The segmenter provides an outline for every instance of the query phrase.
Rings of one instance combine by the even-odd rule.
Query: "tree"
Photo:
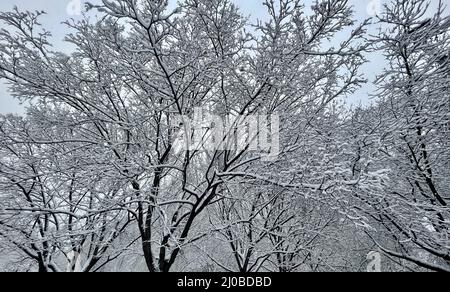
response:
[[[224,258],[222,263],[217,259],[212,259],[220,266],[228,271],[251,272],[267,271],[284,272],[292,272],[302,270],[314,270],[323,265],[328,265],[327,260],[322,254],[325,248],[323,240],[330,239],[331,235],[328,229],[337,221],[333,213],[324,215],[331,210],[321,209],[319,204],[311,200],[306,200],[293,193],[275,189],[272,193],[262,190],[253,196],[249,194],[251,187],[241,199],[225,199],[217,206],[219,218],[214,221],[213,225],[231,250],[235,261],[235,268],[227,267],[226,262],[230,261]]]
[[[380,171],[385,174],[379,177],[378,188],[367,188],[360,193],[364,206],[374,221],[374,225],[385,240],[381,241],[371,231],[369,234],[383,252],[392,257],[399,258],[420,267],[436,271],[449,271],[449,211],[447,194],[449,190],[448,179],[448,148],[445,141],[449,138],[445,128],[449,121],[448,110],[449,95],[448,86],[449,77],[448,72],[449,31],[450,21],[449,17],[444,15],[444,5],[440,1],[436,11],[428,18],[430,2],[420,0],[410,1],[396,0],[385,7],[385,11],[378,21],[387,27],[375,40],[377,48],[383,52],[389,63],[377,82],[379,86],[379,100],[376,106],[355,116],[358,147],[355,169],[359,172],[366,170],[374,172]],[[370,166],[362,168],[363,161],[370,161]]]
[[[28,117],[24,118],[10,115],[0,117],[0,190],[2,201],[0,219],[0,234],[10,248],[20,252],[20,257],[37,264],[39,272],[79,271],[86,272],[92,271],[105,264],[120,253],[120,249],[110,254],[111,246],[131,222],[124,211],[116,204],[121,192],[120,184],[111,181],[100,165],[92,162],[93,156],[86,155],[86,142],[76,141],[79,137],[70,129],[71,120],[68,115],[61,116],[57,114],[50,116],[51,109],[43,108],[29,113]],[[57,126],[56,119],[65,123]],[[90,154],[96,151],[90,147]]]
[[[147,266],[151,272],[173,270],[181,250],[205,237],[208,231],[197,229],[198,220],[209,207],[217,203],[224,185],[235,180],[255,180],[289,189],[301,189],[300,194],[327,192],[319,186],[331,176],[316,179],[312,169],[309,177],[320,185],[307,184],[299,178],[299,171],[292,174],[296,184],[292,186],[284,182],[287,177],[274,170],[277,165],[290,169],[299,165],[292,153],[297,149],[303,131],[316,135],[315,128],[335,100],[353,92],[364,81],[358,71],[365,60],[361,53],[368,47],[362,42],[367,22],[357,25],[352,19],[353,12],[347,1],[337,0],[318,1],[311,7],[312,15],[305,15],[299,0],[264,1],[271,19],[266,23],[258,23],[255,31],[249,31],[250,25],[230,0],[186,0],[173,12],[168,11],[167,1],[103,0],[101,5],[87,5],[91,9],[97,9],[105,16],[94,24],[87,20],[66,23],[73,31],[65,40],[75,45],[74,53],[67,55],[52,51],[49,41],[49,33],[41,29],[37,19],[42,14],[16,11],[0,14],[0,18],[10,29],[0,31],[0,78],[8,80],[16,97],[37,101],[37,109],[45,104],[74,118],[73,127],[85,153],[92,155],[110,182],[117,182],[111,204],[120,210],[108,208],[117,212],[125,210],[137,225]],[[280,161],[276,163],[264,161],[264,155],[249,151],[253,136],[238,147],[208,151],[210,141],[205,139],[197,149],[175,152],[176,131],[187,127],[183,124],[174,125],[180,116],[193,116],[196,108],[232,117],[231,129],[245,128],[247,117],[259,113],[267,115],[279,113],[284,125],[275,135],[279,135],[285,146],[280,151]],[[354,29],[340,46],[331,46],[333,37],[349,28]],[[234,141],[236,132],[228,131],[219,145]],[[59,144],[62,140],[57,136],[47,141],[50,146]],[[206,128],[206,135],[211,135],[211,124]],[[63,142],[76,147],[73,140]],[[87,187],[84,181],[79,187]]]

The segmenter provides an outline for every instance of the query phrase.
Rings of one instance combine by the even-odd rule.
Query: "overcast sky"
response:
[[[0,3],[0,11],[10,11],[14,6],[18,6],[22,10],[43,10],[47,12],[46,16],[42,17],[41,21],[47,30],[52,32],[56,49],[64,51],[69,51],[69,46],[62,41],[67,32],[65,26],[60,23],[65,20],[71,18],[77,19],[77,4],[86,2],[83,0],[3,0]],[[17,101],[12,98],[8,92],[7,85],[0,81],[0,113],[19,113],[23,112],[23,107]],[[241,8],[244,14],[251,16],[252,20],[263,19],[266,15],[266,11],[262,4],[262,0],[234,0]],[[385,1],[387,0],[349,0],[355,6],[356,16],[359,22],[371,16],[368,11],[372,11],[371,7],[375,7],[371,4]],[[384,63],[383,58],[379,55],[371,56],[372,62],[365,67],[364,71],[372,78],[380,71]],[[373,85],[367,85],[348,100],[352,103],[368,103],[368,93],[373,90]],[[312,0],[305,0],[307,5],[313,2]],[[175,5],[176,0],[171,0],[171,5]],[[91,4],[99,1],[97,0],[90,0]]]

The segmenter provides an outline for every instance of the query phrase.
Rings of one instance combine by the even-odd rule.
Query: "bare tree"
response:
[[[74,142],[78,139],[69,127],[70,123],[68,116],[64,116],[66,127],[50,125],[53,120],[49,117],[50,109],[46,109],[44,118],[41,111],[30,112],[28,118],[12,116],[0,117],[0,186],[2,197],[2,203],[0,219],[0,234],[8,244],[21,252],[22,256],[37,263],[39,272],[80,271],[93,271],[101,262],[105,263],[110,247],[131,221],[117,204],[117,199],[121,194],[120,185],[110,180],[101,169],[99,164],[93,163],[95,157],[79,155],[86,149],[82,142]],[[54,115],[53,119],[61,119],[60,115]],[[72,140],[71,144],[63,142]]]
[[[88,157],[93,160],[91,167],[97,167],[100,182],[109,184],[102,194],[109,200],[106,216],[124,211],[137,226],[147,267],[152,272],[173,270],[181,252],[188,246],[203,239],[210,231],[197,228],[199,219],[209,207],[221,201],[225,184],[243,180],[277,186],[304,196],[313,195],[318,202],[326,201],[342,182],[330,172],[323,176],[320,172],[331,167],[334,160],[320,161],[321,151],[308,150],[312,155],[309,171],[300,165],[304,157],[302,139],[307,134],[312,136],[309,142],[330,140],[316,127],[328,117],[334,101],[351,93],[364,81],[358,70],[365,61],[362,53],[368,46],[363,42],[367,22],[358,25],[352,18],[353,12],[347,0],[319,0],[311,7],[312,15],[305,15],[300,0],[264,1],[271,20],[252,26],[230,0],[186,0],[174,11],[168,11],[167,1],[103,0],[101,6],[87,5],[91,9],[97,9],[105,17],[94,23],[87,20],[66,23],[73,31],[65,40],[75,45],[74,53],[67,55],[53,51],[49,43],[49,33],[42,29],[37,21],[41,13],[24,13],[17,11],[0,14],[0,18],[9,28],[0,30],[0,77],[9,81],[14,95],[22,99],[33,100],[38,108],[47,105],[73,119],[70,125],[77,135],[60,137],[56,134],[44,141],[32,141],[36,147],[62,145],[71,149],[82,148],[72,162]],[[207,138],[196,150],[176,151],[174,141],[180,125],[174,126],[179,116],[193,116],[197,107],[223,116],[228,115],[236,118],[231,128],[243,128],[246,117],[258,113],[268,115],[278,113],[284,122],[279,132],[283,145],[277,162],[266,162],[263,155],[250,151],[251,139],[232,149],[217,148],[210,152]],[[331,46],[333,37],[348,30],[348,38],[337,47]],[[229,131],[219,145],[235,139],[236,131]],[[88,188],[87,181],[81,181],[77,186],[77,193]],[[58,119],[55,124],[66,124],[65,119]],[[205,133],[211,134],[211,124]],[[333,206],[337,200],[327,202]],[[303,171],[309,175],[304,180]],[[275,220],[269,224],[283,223]]]
[[[448,110],[449,95],[448,86],[448,59],[450,18],[444,15],[444,5],[439,1],[437,11],[431,12],[430,3],[422,0],[408,1],[396,0],[385,7],[385,11],[378,21],[387,27],[375,40],[377,47],[384,52],[389,64],[378,80],[380,98],[376,106],[365,111],[360,111],[355,117],[355,128],[358,144],[358,155],[355,160],[354,169],[358,172],[365,171],[380,172],[378,187],[368,186],[359,195],[373,220],[378,233],[367,232],[385,254],[423,268],[438,271],[449,271],[449,212],[447,195],[449,188],[448,179],[448,148],[445,141],[449,138],[445,128],[449,121]],[[370,166],[364,167],[363,161],[370,161]],[[377,235],[383,234],[384,240],[377,239]]]

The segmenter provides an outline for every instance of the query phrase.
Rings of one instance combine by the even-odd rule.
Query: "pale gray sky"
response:
[[[46,29],[52,32],[54,39],[55,48],[58,50],[68,51],[69,46],[62,41],[67,31],[65,26],[61,24],[64,20],[72,18],[77,19],[78,17],[76,11],[77,3],[82,3],[86,0],[10,0],[6,1],[0,1],[0,11],[8,11],[12,10],[14,6],[18,6],[20,10],[44,10],[48,14],[40,19]],[[19,113],[23,112],[23,106],[19,104],[17,100],[13,99],[8,92],[6,84],[0,81],[0,113]],[[251,16],[253,20],[262,19],[266,16],[266,11],[262,4],[262,0],[234,0],[241,8],[244,14]],[[369,17],[368,6],[371,3],[379,3],[388,0],[349,0],[355,7],[357,19],[361,21]],[[372,79],[381,69],[384,63],[382,58],[379,54],[372,57],[373,61],[364,68],[364,72]],[[349,103],[369,102],[367,93],[373,90],[373,85],[367,85],[350,98]],[[314,1],[311,0],[305,0],[307,6]],[[171,0],[171,5],[175,5],[175,0]],[[93,4],[99,0],[91,0]]]

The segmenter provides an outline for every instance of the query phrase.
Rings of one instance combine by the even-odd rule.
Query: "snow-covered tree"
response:
[[[26,118],[9,115],[0,117],[0,190],[1,196],[0,233],[8,249],[14,251],[19,251],[16,261],[28,262],[22,269],[35,269],[41,272],[78,271],[93,271],[105,264],[121,253],[121,249],[110,252],[114,241],[124,233],[126,227],[132,222],[120,205],[122,193],[120,183],[109,177],[101,164],[101,156],[96,149],[87,146],[91,144],[83,140],[70,128],[74,121],[65,113],[52,113],[51,109],[45,107],[31,111]]]
[[[378,184],[365,184],[364,189],[356,195],[364,202],[360,207],[366,209],[373,221],[373,226],[378,232],[367,232],[381,250],[387,255],[426,269],[437,271],[450,271],[448,192],[450,187],[448,179],[449,171],[448,126],[449,122],[449,85],[450,19],[445,13],[444,4],[439,1],[437,11],[432,11],[429,1],[419,0],[409,1],[397,0],[385,7],[385,11],[378,19],[385,29],[374,40],[376,46],[386,57],[388,65],[377,81],[379,88],[377,104],[369,109],[359,111],[354,115],[352,135],[355,139],[354,156],[355,163],[353,169],[357,172],[380,172]]]
[[[358,70],[364,59],[361,53],[366,47],[362,41],[365,23],[358,25],[352,19],[352,10],[347,1],[337,0],[317,1],[311,8],[311,14],[306,14],[299,0],[263,1],[270,16],[270,21],[252,26],[230,0],[188,0],[181,2],[175,11],[169,11],[167,1],[104,0],[101,5],[87,5],[91,9],[97,9],[105,16],[94,24],[88,20],[65,23],[74,31],[65,39],[75,47],[71,55],[53,51],[49,39],[49,33],[41,28],[38,21],[41,14],[15,11],[1,14],[0,20],[9,27],[0,31],[0,77],[9,81],[14,95],[22,99],[33,100],[33,107],[40,109],[47,105],[65,114],[71,122],[61,119],[54,122],[57,130],[74,128],[75,136],[61,137],[57,134],[45,140],[32,141],[34,147],[61,145],[70,149],[83,148],[72,159],[92,162],[92,167],[102,171],[98,173],[100,182],[91,187],[97,189],[105,182],[109,188],[101,188],[103,199],[108,199],[107,217],[125,210],[139,230],[144,258],[150,271],[168,271],[172,269],[181,251],[187,246],[202,239],[207,230],[199,230],[198,218],[220,197],[223,184],[238,180],[281,181],[275,164],[264,161],[263,156],[249,151],[250,139],[241,149],[206,151],[195,150],[176,152],[173,141],[178,128],[173,126],[178,116],[192,116],[197,108],[206,109],[219,115],[244,116],[259,113],[267,114],[278,113],[286,120],[279,134],[286,146],[279,151],[286,168],[294,159],[287,156],[296,149],[303,130],[313,133],[314,127],[333,101],[354,91],[362,81]],[[89,187],[96,175],[74,181],[78,194],[84,189],[97,196]],[[331,39],[351,28],[348,38],[336,47]],[[70,194],[70,175],[66,193],[60,195],[65,201]],[[286,121],[292,116],[302,118],[292,121]],[[243,126],[239,118],[234,126]],[[231,130],[228,139],[235,134]]]

